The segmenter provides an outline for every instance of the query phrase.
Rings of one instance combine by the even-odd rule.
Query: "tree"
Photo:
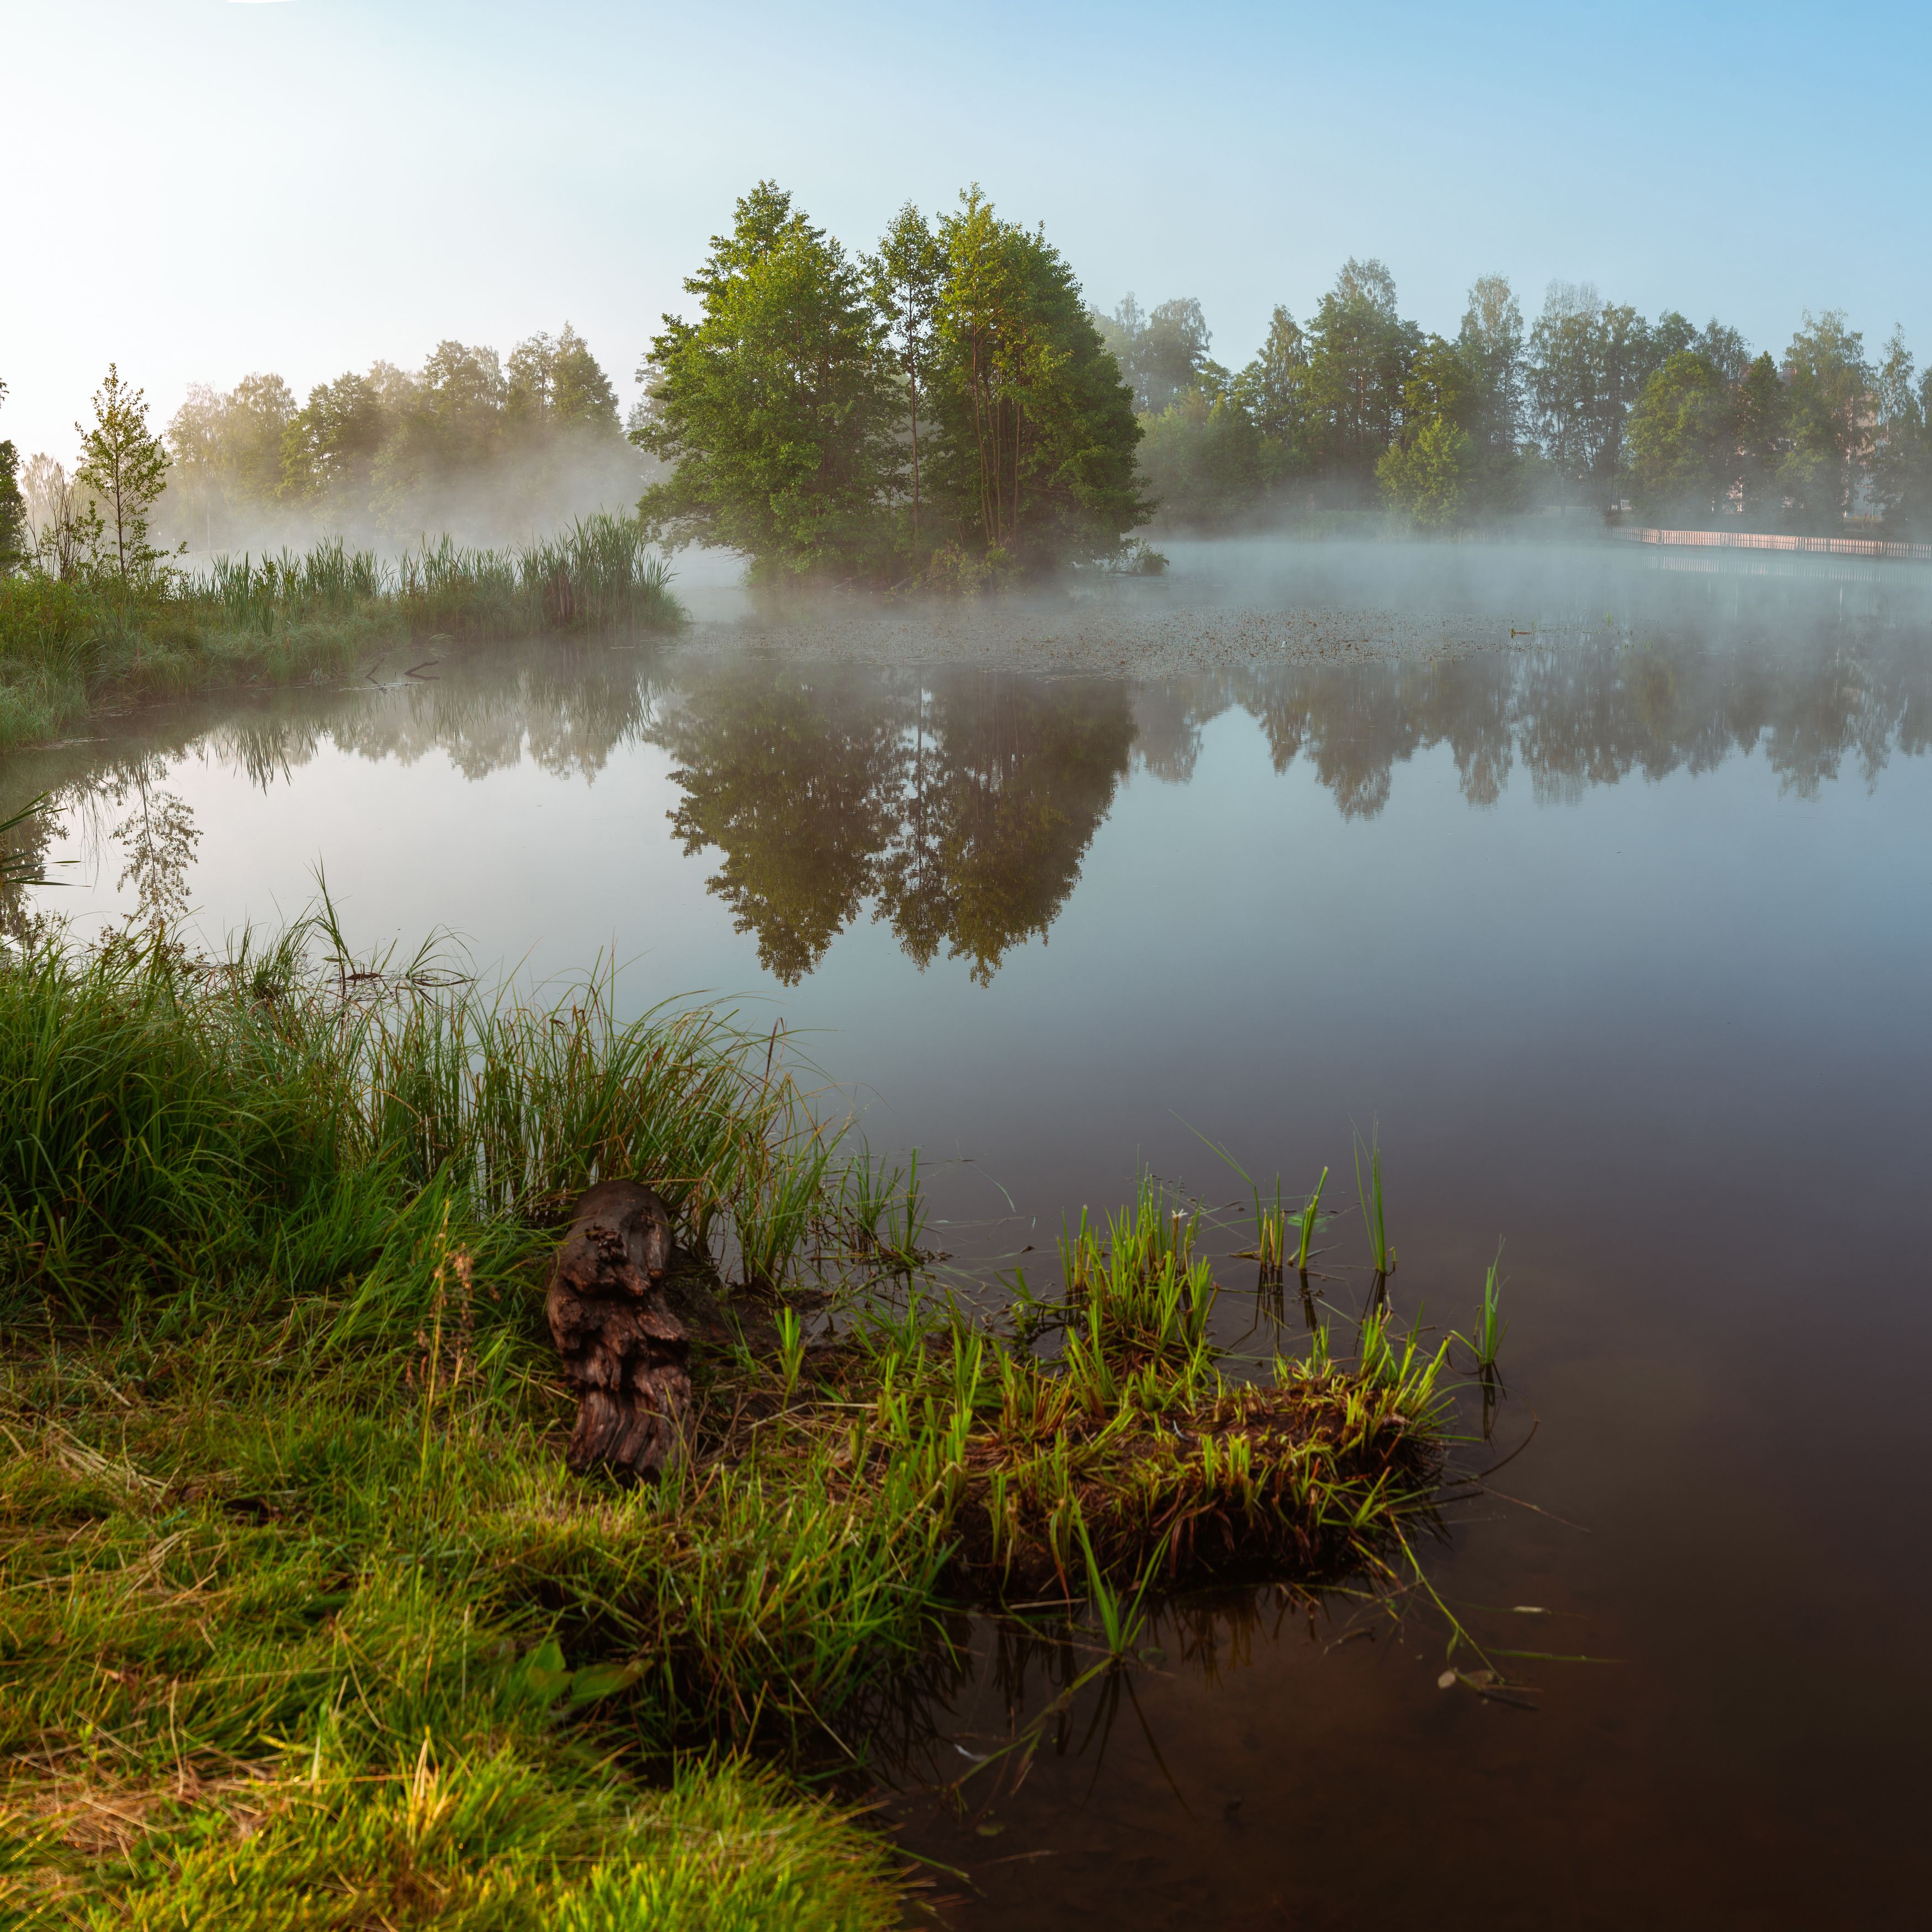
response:
[[[1502,500],[1511,494],[1505,479],[1512,476],[1523,431],[1526,404],[1525,331],[1521,309],[1507,278],[1499,274],[1480,276],[1471,289],[1456,345],[1474,392],[1463,423],[1474,442],[1478,461],[1489,480],[1491,495]]]
[[[1069,266],[1042,234],[1000,220],[976,188],[962,194],[960,208],[939,224],[948,274],[937,318],[940,355],[936,370],[934,480],[945,495],[960,541],[990,560],[1028,567],[1108,555],[1149,511],[1137,488],[1134,454],[1142,434],[1115,359],[1105,348]]]
[[[1310,388],[1310,348],[1306,335],[1285,306],[1275,307],[1261,352],[1235,378],[1234,397],[1254,424],[1261,439],[1260,463],[1264,478],[1270,485],[1288,476],[1305,474],[1315,464],[1316,449],[1316,421]]]
[[[1443,530],[1462,520],[1468,508],[1475,453],[1474,440],[1450,416],[1438,415],[1423,424],[1406,443],[1388,449],[1376,464],[1376,478],[1384,500],[1424,528]]]
[[[280,494],[286,500],[311,501],[328,495],[345,502],[365,502],[371,490],[376,460],[392,428],[394,411],[386,403],[375,370],[367,376],[349,370],[330,383],[316,386],[284,434]],[[400,377],[392,365],[377,365]]]
[[[1628,435],[1633,494],[1638,510],[1648,516],[1684,515],[1701,520],[1726,507],[1738,477],[1738,420],[1734,391],[1705,355],[1685,349],[1674,353],[1650,379],[1630,414]]]
[[[1106,347],[1113,356],[1130,391],[1137,416],[1158,415],[1181,395],[1196,388],[1212,387],[1207,351],[1211,338],[1199,302],[1192,297],[1169,299],[1144,312],[1130,292],[1110,317],[1094,311],[1090,316]]]
[[[1185,393],[1159,413],[1142,418],[1141,470],[1162,520],[1178,524],[1204,524],[1221,522],[1251,509],[1262,494],[1262,442],[1261,434],[1246,410],[1232,397],[1210,399],[1198,388]]]
[[[888,344],[904,382],[910,454],[910,536],[915,559],[921,554],[922,488],[920,420],[921,406],[930,384],[939,346],[938,316],[946,276],[946,254],[922,213],[908,202],[894,219],[868,266],[872,278],[873,299],[886,326]]]
[[[97,556],[109,563],[126,586],[151,581],[166,554],[148,543],[150,514],[165,484],[170,461],[161,439],[148,429],[144,392],[124,384],[112,363],[102,387],[92,398],[96,422],[91,430],[74,426],[82,436],[82,459],[76,472],[76,482],[95,499],[90,527]]]
[[[1848,328],[1844,310],[1830,310],[1815,318],[1808,309],[1784,357],[1789,448],[1780,468],[1780,479],[1795,507],[1810,520],[1827,526],[1844,518],[1858,488],[1862,465],[1870,452],[1873,374],[1864,356],[1862,335]]]
[[[1633,308],[1605,304],[1592,285],[1552,283],[1547,291],[1544,310],[1531,332],[1530,391],[1546,457],[1567,481],[1613,500],[1619,488],[1624,424],[1628,410],[1649,374],[1650,334]]]
[[[17,480],[19,460],[16,447],[10,440],[0,439],[0,576],[11,573],[26,560],[28,545],[26,507]],[[4,403],[7,392],[7,383],[0,380],[0,403]]]
[[[1745,370],[1737,386],[1736,408],[1738,466],[1742,513],[1748,519],[1759,520],[1782,508],[1784,497],[1779,475],[1786,448],[1786,400],[1783,382],[1775,362],[1768,352],[1760,355]]]
[[[1873,389],[1876,413],[1875,446],[1872,461],[1874,493],[1881,504],[1888,532],[1911,538],[1932,534],[1932,370],[1914,382],[1914,359],[1896,328],[1875,374]]]
[[[1321,298],[1310,332],[1308,392],[1318,422],[1322,464],[1333,476],[1365,486],[1401,427],[1402,390],[1421,335],[1416,326],[1399,318],[1394,281],[1382,262],[1349,259],[1341,270],[1334,289]]]
[[[503,407],[510,427],[523,435],[570,429],[615,432],[618,425],[617,398],[613,386],[584,340],[567,320],[557,338],[540,332],[514,348],[506,364]]]
[[[710,258],[684,286],[700,303],[695,322],[668,314],[638,374],[650,390],[650,410],[632,440],[676,466],[669,478],[644,493],[639,512],[672,544],[701,540],[744,552],[760,574],[793,576],[875,571],[881,561],[880,504],[896,466],[892,435],[897,404],[881,344],[884,332],[859,268],[768,180],[738,202],[733,232],[712,238]]]
[[[166,432],[172,470],[167,488],[176,527],[199,528],[204,543],[213,547],[218,507],[224,533],[230,513],[236,506],[258,507],[274,502],[282,493],[284,440],[298,412],[294,397],[279,374],[257,373],[245,376],[231,393],[223,394],[204,384],[193,385]]]

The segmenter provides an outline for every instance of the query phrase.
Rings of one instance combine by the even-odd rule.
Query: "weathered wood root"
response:
[[[578,1202],[572,1226],[555,1258],[546,1298],[546,1315],[568,1380],[580,1396],[580,1410],[566,1460],[574,1472],[604,1465],[623,1480],[658,1477],[682,1456],[691,1406],[687,1331],[667,1306],[659,1285],[672,1257],[669,1214],[656,1192],[632,1180],[611,1180],[593,1186]]]

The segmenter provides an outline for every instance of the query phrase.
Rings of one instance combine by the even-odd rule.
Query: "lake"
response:
[[[1382,1150],[1399,1313],[1466,1330],[1500,1241],[1508,1334],[1490,1440],[1472,1400],[1458,1469],[1494,1475],[1418,1553],[1444,1606],[1528,1688],[1506,1699],[1440,1687],[1450,1626],[1426,1592],[1307,1604],[1273,1588],[1196,1598],[1160,1613],[1158,1660],[1053,1706],[1067,1654],[980,1619],[962,1624],[966,1660],[880,1722],[882,1799],[963,1926],[1357,1927],[1420,1920],[1498,1927],[1894,1924],[1916,1900],[1931,1677],[1926,1489],[1932,1348],[1932,593],[1910,566],[1792,569],[1591,548],[1248,544],[1178,547],[1169,578],[996,608],[756,610],[728,586],[694,584],[697,624],[676,644],[433,650],[342,686],[224,694],[102,721],[87,740],[6,758],[0,812],[52,788],[66,886],[13,902],[93,924],[156,910],[189,916],[211,944],[329,896],[352,938],[409,949],[446,928],[476,961],[543,979],[613,964],[624,1010],[702,992],[782,1033],[875,1150],[920,1150],[938,1239],[964,1282],[1019,1267],[1048,1286],[1064,1214],[1120,1205],[1143,1172],[1219,1215],[1248,1199],[1232,1162],[1298,1196],[1330,1169],[1322,1299],[1346,1318],[1368,1281],[1353,1167],[1358,1139]],[[1222,1260],[1220,1324],[1262,1350],[1302,1322],[1257,1296],[1252,1263]],[[1046,1712],[1040,1742],[934,1794]]]

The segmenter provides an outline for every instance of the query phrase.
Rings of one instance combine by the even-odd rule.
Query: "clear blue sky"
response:
[[[298,389],[382,356],[412,365],[443,335],[496,346],[573,320],[627,394],[640,350],[739,192],[770,174],[849,244],[867,244],[904,199],[934,208],[977,179],[1007,214],[1044,222],[1098,303],[1198,295],[1223,362],[1245,360],[1278,300],[1304,316],[1346,254],[1381,255],[1396,274],[1405,313],[1449,331],[1478,272],[1506,272],[1532,315],[1550,278],[1591,278],[1614,298],[1732,322],[1757,346],[1781,347],[1804,307],[1844,306],[1874,346],[1900,322],[1924,360],[1932,353],[1930,7],[1898,4],[458,4],[416,0],[0,0],[0,55],[10,165],[0,313],[1,435],[70,458],[73,423],[111,356],[166,418],[188,382],[277,369]]]

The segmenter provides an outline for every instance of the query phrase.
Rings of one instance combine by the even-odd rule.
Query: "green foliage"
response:
[[[1131,392],[1136,414],[1157,416],[1185,397],[1198,391],[1219,388],[1226,374],[1207,358],[1210,334],[1199,302],[1191,296],[1163,302],[1144,314],[1133,295],[1129,294],[1110,316],[1095,314],[1091,318],[1104,345],[1114,358]]]
[[[976,190],[933,231],[915,209],[902,210],[873,260],[856,265],[769,181],[739,203],[734,233],[714,238],[710,260],[686,285],[702,305],[696,322],[668,316],[640,374],[651,394],[633,439],[675,468],[642,500],[641,514],[673,544],[700,539],[741,550],[762,578],[894,580],[912,575],[963,590],[1058,562],[1108,556],[1143,512],[1132,468],[1137,432],[1114,365],[1087,316],[1070,269],[1042,238],[1000,220]]]
[[[92,429],[75,425],[82,435],[82,460],[76,471],[75,483],[94,498],[85,512],[87,544],[94,568],[112,570],[124,588],[153,583],[166,554],[148,541],[151,515],[165,484],[170,460],[161,439],[148,430],[144,392],[124,384],[112,363],[101,388],[94,396],[94,422]]]
[[[1640,513],[1658,520],[1672,515],[1706,519],[1727,500],[1738,478],[1739,428],[1735,397],[1703,356],[1686,349],[1672,354],[1648,381],[1630,415],[1628,436],[1634,499]]]
[[[946,276],[946,254],[922,214],[908,202],[893,220],[869,265],[874,302],[887,328],[887,345],[904,380],[909,448],[910,543],[914,556],[922,555],[921,524],[923,505],[920,422],[939,350],[938,320]]]
[[[1827,526],[1842,518],[1850,504],[1860,464],[1870,451],[1873,373],[1864,356],[1862,336],[1849,328],[1844,311],[1834,310],[1814,318],[1808,310],[1785,354],[1784,370],[1789,452],[1780,466],[1778,480],[1800,518]]]
[[[1474,474],[1475,445],[1467,433],[1448,417],[1438,416],[1427,421],[1407,442],[1388,449],[1376,466],[1377,481],[1385,500],[1424,529],[1441,531],[1462,521],[1468,513]]]
[[[1317,429],[1310,386],[1310,351],[1306,335],[1285,306],[1276,306],[1261,352],[1233,381],[1232,398],[1252,422],[1262,441],[1261,460],[1264,484],[1268,487],[1311,473],[1316,462]]]
[[[1187,392],[1159,414],[1143,419],[1140,461],[1147,488],[1160,506],[1163,521],[1185,526],[1224,524],[1252,510],[1262,494],[1267,452],[1263,435],[1247,411],[1230,397],[1211,400],[1198,389]]]
[[[1308,392],[1318,427],[1318,459],[1325,472],[1344,484],[1364,489],[1403,424],[1404,392],[1420,342],[1420,330],[1398,316],[1394,279],[1381,262],[1352,260],[1346,262],[1333,289],[1322,296],[1310,330]]]
[[[875,573],[890,538],[879,513],[897,464],[890,431],[896,414],[884,349],[885,326],[872,305],[865,273],[772,182],[764,182],[739,202],[733,232],[712,238],[710,258],[684,285],[701,304],[698,322],[667,316],[640,375],[650,393],[650,414],[633,436],[640,446],[675,466],[669,478],[645,493],[640,514],[674,544],[698,539],[744,552],[760,573],[779,578]]]
[[[456,520],[470,528],[522,530],[573,513],[588,492],[602,486],[612,501],[627,502],[634,490],[635,464],[621,439],[615,390],[583,339],[568,322],[556,338],[542,332],[516,345],[505,362],[494,349],[444,340],[413,374],[386,361],[314,388],[301,404],[278,374],[251,374],[226,394],[196,385],[169,424],[168,438],[174,466],[162,513],[171,531],[212,551],[319,524],[362,538],[407,536]]]
[[[1622,466],[1624,418],[1649,373],[1651,353],[1646,327],[1634,308],[1604,302],[1592,285],[1552,283],[1541,314],[1531,332],[1531,396],[1541,432],[1543,453],[1568,484],[1606,501],[1616,490]]]
[[[1914,382],[1914,359],[1905,344],[1901,332],[1895,330],[1875,375],[1874,389],[1877,413],[1876,444],[1873,464],[1874,490],[1884,508],[1888,530],[1895,526],[1904,536],[1923,538],[1932,535],[1932,369]]]
[[[1117,367],[1091,322],[1070,266],[1041,235],[1001,220],[976,188],[938,226],[948,271],[938,319],[942,360],[936,389],[939,429],[934,468],[938,490],[946,495],[960,542],[1028,568],[1108,556],[1144,514],[1132,463],[1140,434]]]

